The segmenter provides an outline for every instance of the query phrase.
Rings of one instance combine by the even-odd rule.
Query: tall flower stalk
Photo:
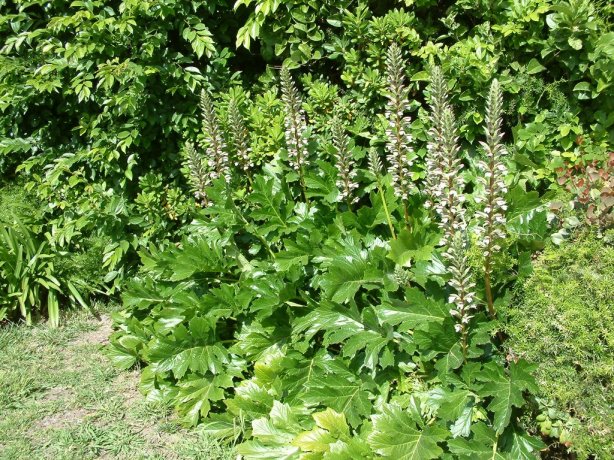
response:
[[[304,170],[307,165],[308,159],[307,141],[306,132],[307,126],[301,98],[287,67],[282,67],[280,75],[282,95],[282,99],[285,105],[285,137],[288,154],[288,159],[290,166],[298,174],[304,200],[308,205],[304,175]]]
[[[445,113],[450,108],[447,83],[444,74],[438,66],[434,66],[431,73],[430,94],[429,100],[430,110],[429,118],[430,122],[429,137],[427,145],[426,168],[427,173],[425,183],[425,189],[427,196],[426,207],[432,207],[433,201],[437,196],[439,192],[438,188],[442,180],[441,173],[444,167],[442,159],[443,119]]]
[[[213,180],[220,178],[225,178],[228,182],[230,179],[230,171],[228,153],[212,99],[206,91],[202,91],[201,94],[200,104],[203,118],[202,126],[206,144],[206,154],[209,170],[210,179]]]
[[[447,247],[451,245],[456,232],[466,230],[463,188],[465,184],[462,174],[463,165],[459,153],[458,139],[456,121],[452,108],[448,102],[447,89],[444,77],[439,68],[435,67],[433,71],[433,78],[431,88],[431,127],[429,134],[427,161],[427,192],[429,196],[426,205],[434,209],[439,218],[438,225],[445,231],[441,244]]]
[[[461,344],[464,360],[467,358],[468,340],[468,327],[473,314],[477,307],[475,301],[475,284],[472,279],[471,269],[469,265],[466,253],[466,237],[464,233],[459,232],[455,234],[450,246],[444,254],[444,256],[448,263],[448,272],[452,275],[448,283],[456,291],[449,296],[449,303],[454,306],[449,312],[456,320],[455,331],[461,335]]]
[[[454,306],[450,313],[457,321],[455,328],[461,337],[461,343],[464,359],[466,359],[468,344],[468,326],[472,316],[472,311],[476,309],[475,300],[474,285],[466,252],[466,229],[464,201],[464,190],[465,184],[462,174],[463,165],[460,157],[456,122],[452,108],[448,101],[447,86],[444,76],[439,67],[434,67],[432,75],[430,104],[431,110],[427,162],[427,182],[426,186],[428,195],[427,206],[433,208],[438,218],[438,225],[445,232],[440,243],[444,248],[443,256],[447,263],[447,267],[451,277],[448,283],[453,292],[449,297],[449,303]]]
[[[239,168],[246,176],[251,187],[252,184],[251,171],[254,165],[251,156],[251,148],[249,142],[249,133],[245,125],[243,117],[240,110],[238,101],[234,97],[230,99],[228,107],[228,127],[229,127],[234,155],[233,161],[235,166]]]
[[[201,205],[206,207],[209,204],[206,192],[206,188],[210,183],[210,179],[205,165],[202,160],[201,156],[192,142],[186,142],[184,150],[186,175],[195,197],[196,201]]]
[[[401,50],[397,44],[393,43],[388,50],[386,60],[388,90],[387,95],[388,100],[385,114],[388,124],[386,131],[387,141],[386,145],[387,155],[395,195],[403,201],[405,221],[409,226],[409,219],[408,202],[411,189],[411,173],[410,169],[413,163],[413,151],[411,147],[412,139],[410,132],[410,117],[404,114],[409,110],[408,89],[404,84],[404,71],[405,63],[402,57]]]
[[[484,258],[485,290],[489,316],[494,317],[495,313],[491,283],[492,265],[493,254],[501,250],[499,242],[506,237],[505,226],[506,222],[505,213],[507,209],[507,204],[504,197],[507,192],[507,188],[504,180],[507,173],[507,168],[503,160],[507,152],[503,143],[502,124],[502,96],[499,83],[495,78],[491,85],[486,106],[485,129],[486,141],[480,142],[485,158],[480,160],[477,165],[479,170],[478,181],[481,186],[480,193],[476,196],[476,201],[483,204],[483,209],[476,212],[479,224],[476,228],[478,246],[482,249]]]
[[[343,125],[340,119],[336,117],[332,120],[331,129],[333,146],[335,150],[335,157],[338,174],[338,178],[336,184],[339,191],[340,200],[344,200],[350,210],[353,202],[358,201],[353,196],[353,192],[358,186],[356,179],[357,172],[354,167],[354,162],[349,147],[348,138]]]
[[[382,205],[384,210],[391,235],[393,239],[396,239],[396,235],[392,221],[391,215],[387,204],[383,188],[382,179],[381,175],[383,167],[378,154],[375,148],[371,148],[368,156],[370,172],[375,176],[377,186],[380,197],[382,201]]]

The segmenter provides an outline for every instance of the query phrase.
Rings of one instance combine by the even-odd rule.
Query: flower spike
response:
[[[247,176],[249,182],[251,183],[251,170],[254,165],[251,156],[251,148],[249,144],[249,133],[246,127],[242,116],[240,110],[238,101],[234,97],[229,101],[228,110],[228,124],[230,131],[233,146],[235,154],[234,165],[240,168]]]
[[[280,78],[281,82],[282,98],[285,105],[285,137],[288,154],[288,160],[291,168],[297,172],[305,201],[307,202],[305,182],[304,179],[304,169],[308,164],[308,149],[307,151],[308,140],[306,134],[307,126],[301,98],[292,78],[289,69],[285,66],[281,68]]]
[[[475,230],[478,236],[477,243],[482,250],[484,258],[485,286],[489,315],[495,316],[491,286],[492,262],[493,254],[500,250],[500,241],[506,237],[505,225],[506,221],[505,212],[507,208],[505,197],[507,190],[505,179],[508,171],[503,159],[508,152],[503,144],[502,123],[502,96],[499,83],[495,78],[491,84],[486,107],[485,128],[486,142],[480,142],[485,157],[477,162],[477,166],[479,171],[478,182],[481,187],[480,193],[476,196],[476,201],[483,204],[483,208],[475,213],[479,223]]]
[[[404,84],[404,70],[405,64],[403,60],[400,47],[394,42],[388,50],[386,60],[388,87],[387,101],[385,116],[388,122],[386,133],[387,141],[386,145],[387,155],[395,195],[404,201],[408,200],[412,185],[410,177],[414,153],[411,147],[412,139],[410,132],[410,117],[404,114],[409,110],[408,91]],[[406,208],[406,221],[408,216]]]
[[[230,171],[228,155],[225,142],[223,138],[213,102],[208,92],[203,90],[201,93],[200,107],[201,106],[203,121],[203,131],[207,145],[206,150],[210,178],[213,180],[223,177],[228,181],[230,180]]]
[[[352,197],[353,191],[359,186],[355,180],[357,173],[354,167],[354,161],[349,150],[348,137],[341,122],[336,116],[332,122],[331,128],[333,145],[335,149],[336,163],[338,173],[337,186],[340,192],[340,200],[346,200],[349,209],[352,203],[359,199]]]

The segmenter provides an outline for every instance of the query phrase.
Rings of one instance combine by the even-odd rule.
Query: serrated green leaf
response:
[[[511,362],[508,376],[502,367],[495,363],[489,363],[485,365],[482,371],[477,377],[480,381],[486,382],[479,390],[479,394],[483,397],[491,397],[493,398],[487,408],[494,413],[493,426],[498,433],[502,433],[505,428],[510,422],[513,407],[521,407],[525,403],[524,399],[523,392],[527,390],[534,392],[538,391],[534,378],[529,374],[536,368],[522,359],[518,363]]]
[[[338,375],[326,375],[326,376],[311,380],[308,388],[300,397],[306,404],[316,406],[325,406],[345,415],[350,424],[355,427],[361,424],[362,419],[370,414],[372,405],[369,393],[361,381],[350,380],[346,377]]]
[[[535,453],[542,449],[547,448],[546,444],[539,439],[530,435],[520,428],[516,426],[512,426],[505,431],[501,439],[502,449],[509,453],[511,458],[521,460],[534,460],[538,458]]]
[[[298,447],[290,445],[278,445],[264,444],[257,441],[248,441],[237,446],[237,452],[243,456],[247,460],[294,460],[299,458],[300,451]]]
[[[394,261],[398,265],[406,267],[410,267],[413,261],[429,261],[436,246],[440,239],[437,232],[430,232],[417,226],[413,226],[411,233],[408,229],[403,229],[397,236],[397,238],[390,243],[391,249],[390,253],[388,257]]]
[[[397,460],[428,460],[438,458],[444,451],[437,443],[445,441],[448,436],[448,431],[436,425],[427,426],[419,428],[409,412],[402,410],[398,405],[388,405],[383,408],[382,413],[373,416],[373,430],[369,437],[369,443],[374,450],[385,458]]]
[[[328,407],[325,411],[314,413],[312,416],[315,421],[317,426],[329,432],[332,436],[336,438],[349,437],[350,431],[344,414],[337,412]]]
[[[228,351],[219,343],[208,345],[196,346],[185,348],[180,345],[160,339],[156,339],[150,346],[147,352],[147,357],[150,362],[155,364],[156,369],[161,372],[172,371],[176,379],[180,379],[185,375],[188,370],[194,372],[203,373],[210,372],[214,374],[218,374],[224,371],[229,361]]]
[[[303,452],[327,452],[330,448],[330,444],[335,442],[336,440],[329,432],[321,428],[315,428],[315,429],[301,433],[292,441],[292,445],[299,447]]]
[[[371,252],[358,246],[352,237],[348,237],[343,240],[343,253],[328,260],[321,265],[328,271],[318,278],[318,283],[328,298],[339,303],[346,303],[353,299],[360,288],[371,290],[383,284],[382,275],[370,258]]]
[[[215,377],[191,379],[182,381],[177,384],[179,391],[176,405],[177,409],[182,416],[183,422],[192,426],[197,424],[201,416],[206,417],[211,408],[211,402],[220,401],[224,399],[224,389],[232,385],[232,380],[226,377],[216,376]]]
[[[435,300],[432,298],[427,298],[422,290],[415,288],[406,288],[404,295],[404,300],[392,300],[390,305],[383,305],[376,309],[378,317],[384,322],[398,327],[399,332],[403,332],[421,327],[432,322],[437,323],[443,323],[444,320],[449,317],[449,311],[444,302]]]

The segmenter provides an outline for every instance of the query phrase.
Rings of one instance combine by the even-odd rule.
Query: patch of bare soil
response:
[[[140,376],[138,371],[134,370],[132,371],[126,371],[121,373],[115,377],[113,384],[114,389],[118,392],[122,394],[124,401],[124,405],[128,408],[141,401],[143,397],[139,391],[138,387]]]
[[[69,398],[72,394],[72,390],[67,387],[58,386],[51,388],[46,392],[44,394],[42,398],[42,402],[52,402],[60,400],[65,400]]]
[[[96,323],[98,327],[97,329],[83,334],[72,342],[71,345],[93,345],[91,344],[105,345],[109,343],[109,337],[113,331],[111,318],[107,315],[103,315]]]
[[[81,423],[89,413],[86,409],[80,408],[73,409],[56,413],[48,416],[35,423],[38,429],[60,428]]]

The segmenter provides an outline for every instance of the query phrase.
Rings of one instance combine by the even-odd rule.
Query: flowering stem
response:
[[[408,230],[411,230],[410,219],[408,202],[404,201],[404,211],[405,223]]]
[[[306,187],[304,179],[303,170],[302,165],[299,169],[299,180],[302,191],[302,193],[303,199],[306,204],[308,211],[310,207],[310,205],[309,200],[308,200],[306,192]]]
[[[488,310],[489,316],[494,319],[496,316],[496,312],[494,308],[494,304],[491,286],[491,276],[490,278],[491,262],[490,257],[485,257],[485,290]]]
[[[391,235],[393,239],[396,239],[396,235],[393,224],[392,223],[391,215],[388,208],[383,190],[379,176],[378,176],[377,180],[377,184],[382,203],[386,216]]]
[[[468,336],[468,332],[467,323],[461,320],[467,315],[466,306],[467,306],[465,292],[465,287],[461,283],[460,287],[459,298],[459,304],[463,306],[459,309],[459,318],[461,318],[460,327],[461,342],[461,346],[463,357],[464,364],[467,360]]]

